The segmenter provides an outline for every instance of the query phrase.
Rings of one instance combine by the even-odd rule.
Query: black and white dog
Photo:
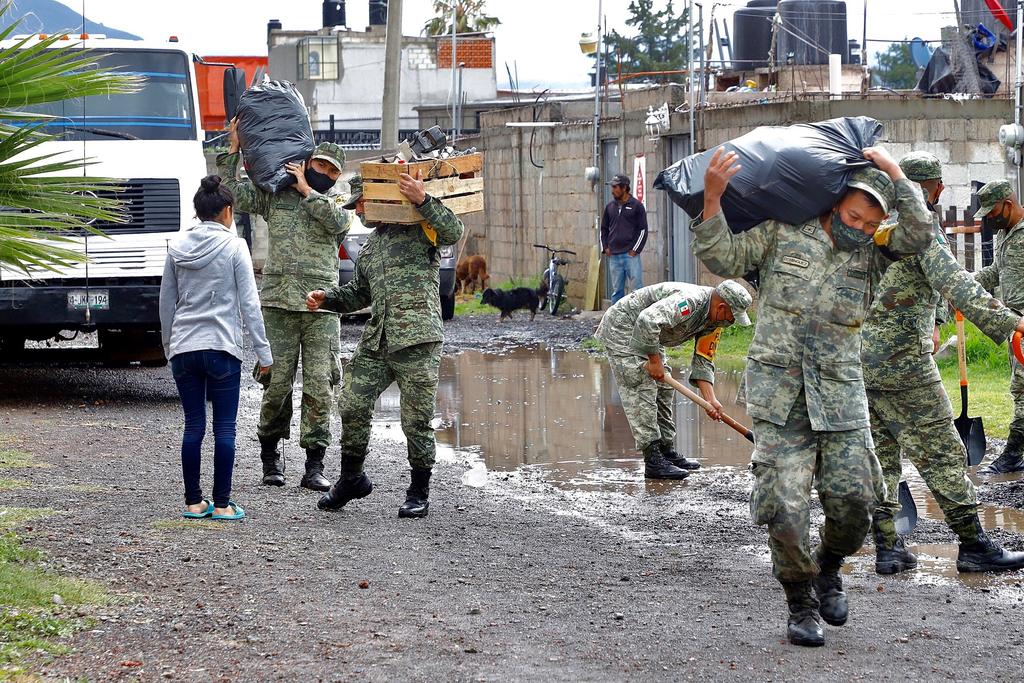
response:
[[[507,317],[511,319],[513,311],[519,309],[530,309],[530,320],[534,319],[538,306],[538,294],[536,290],[524,287],[520,287],[509,290],[497,290],[489,288],[484,291],[481,299],[482,303],[496,308],[501,311],[499,322],[503,322]]]

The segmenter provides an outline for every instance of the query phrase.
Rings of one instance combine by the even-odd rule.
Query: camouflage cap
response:
[[[896,204],[896,193],[894,184],[887,174],[875,167],[866,167],[857,170],[851,175],[847,183],[848,187],[858,189],[868,193],[878,200],[884,213],[888,214]]]
[[[725,280],[715,288],[715,292],[728,304],[733,314],[734,323],[743,326],[750,326],[752,322],[746,310],[752,303],[752,298],[749,292],[740,284],[732,280]]]
[[[334,165],[339,171],[343,171],[346,158],[345,152],[338,144],[329,142],[322,142],[315,146],[311,159],[321,159]]]
[[[924,151],[915,151],[906,155],[899,161],[899,165],[908,179],[915,182],[922,182],[930,180],[941,179],[942,173],[941,163],[935,155]]]
[[[363,191],[363,180],[361,174],[357,174],[348,180],[350,190],[350,194],[348,199],[342,208],[349,210],[354,209],[358,200],[362,197]]]
[[[992,211],[996,204],[1013,196],[1013,191],[1010,182],[1006,180],[998,180],[984,184],[977,192],[977,197],[981,206],[974,217],[979,220]]]

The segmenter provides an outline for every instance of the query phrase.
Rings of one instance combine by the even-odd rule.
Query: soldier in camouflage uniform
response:
[[[400,389],[401,426],[406,437],[412,479],[405,502],[399,509],[399,517],[425,517],[428,512],[429,482],[435,458],[435,437],[430,424],[434,411],[443,336],[439,294],[439,247],[457,244],[465,230],[460,219],[437,199],[425,193],[423,181],[401,173],[398,190],[415,205],[425,221],[414,225],[367,223],[373,230],[359,254],[354,279],[348,284],[310,292],[306,303],[311,310],[325,308],[343,313],[371,306],[371,315],[345,374],[344,385],[338,402],[343,424],[341,477],[317,503],[322,510],[339,509],[352,499],[364,497],[372,491],[372,483],[363,471],[375,401],[394,380]],[[352,194],[348,204],[363,217],[362,180],[358,175],[351,180]]]
[[[607,356],[630,428],[645,462],[645,477],[656,479],[683,479],[690,473],[686,470],[699,468],[698,462],[679,455],[674,448],[675,424],[673,416],[674,390],[660,380],[670,368],[665,367],[664,347],[680,345],[692,339],[696,339],[689,380],[715,409],[708,414],[714,419],[720,419],[721,406],[714,394],[714,355],[722,328],[731,324],[751,325],[746,309],[751,303],[751,296],[740,284],[727,279],[716,288],[678,282],[664,282],[637,290],[620,300],[604,314],[596,336],[605,346]]]
[[[330,420],[334,386],[340,381],[340,326],[337,314],[308,311],[305,304],[307,291],[336,285],[339,271],[338,246],[349,230],[353,213],[342,208],[340,196],[331,191],[344,166],[345,153],[334,143],[319,143],[308,163],[289,164],[288,169],[296,178],[295,184],[274,194],[263,191],[248,181],[237,180],[237,168],[240,160],[238,139],[232,122],[229,153],[217,156],[218,172],[235,195],[238,210],[261,215],[267,222],[269,235],[268,254],[263,270],[260,296],[267,333],[276,362],[264,390],[257,434],[261,444],[264,484],[278,486],[284,485],[285,462],[278,448],[279,439],[289,439],[292,413],[292,388],[300,358],[302,365],[302,394],[299,443],[306,453],[305,470],[301,486],[325,492],[331,483],[323,476],[323,458],[331,441]]]
[[[937,313],[945,318],[945,298],[997,343],[1017,329],[1024,329],[1024,320],[991,297],[956,260],[934,215],[935,239],[921,254],[893,262],[884,273],[863,326],[861,354],[874,444],[886,483],[886,497],[875,510],[872,526],[876,547],[876,572],[890,574],[917,567],[917,560],[896,533],[894,518],[900,507],[897,494],[901,473],[901,449],[919,471],[943,512],[947,523],[960,539],[957,567],[961,571],[1004,571],[1024,567],[1024,553],[1008,553],[987,537],[976,514],[977,500],[973,485],[966,475],[966,451],[953,422],[953,411],[932,355],[938,338]],[[935,205],[942,190],[940,161],[931,154],[915,151],[899,162],[908,179],[920,184],[930,206]]]
[[[774,573],[785,589],[789,609],[788,638],[795,645],[818,646],[825,643],[820,618],[833,625],[845,624],[849,610],[839,571],[846,557],[860,549],[866,536],[875,504],[884,497],[884,483],[872,444],[860,357],[860,327],[886,259],[879,247],[899,255],[913,255],[932,242],[931,215],[916,185],[907,180],[896,162],[882,148],[868,148],[864,155],[878,166],[853,172],[847,192],[829,213],[797,226],[770,220],[733,235],[721,210],[721,197],[737,169],[735,152],[716,151],[706,173],[703,221],[693,227],[695,252],[712,272],[724,277],[737,277],[757,267],[761,274],[758,318],[745,373],[747,411],[754,420],[756,447],[752,467],[755,478],[750,510],[756,524],[767,524]],[[818,547],[812,553],[809,536],[811,487],[816,486],[826,517]],[[882,219],[894,207],[899,209],[901,224],[879,229]]]
[[[980,189],[977,194],[981,207],[976,214],[976,218],[986,217],[998,240],[993,263],[974,275],[986,290],[998,294],[1007,307],[1019,313],[1024,313],[1024,211],[1009,182],[1005,180],[989,182]],[[1013,417],[1006,446],[1000,455],[986,467],[979,470],[980,473],[994,474],[1024,471],[1024,369],[1011,354],[1010,359],[1011,370],[1010,393],[1014,403]]]

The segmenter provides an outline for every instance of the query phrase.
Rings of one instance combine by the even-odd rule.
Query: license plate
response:
[[[72,290],[67,293],[67,308],[73,310],[83,310],[87,309],[98,310],[109,310],[109,290],[101,289],[94,290]]]

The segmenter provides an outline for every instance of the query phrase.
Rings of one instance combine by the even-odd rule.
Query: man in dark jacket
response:
[[[613,288],[612,303],[616,303],[625,296],[625,283],[628,276],[633,291],[643,288],[642,267],[639,256],[646,243],[648,231],[646,212],[644,205],[630,194],[630,178],[622,174],[616,174],[610,182],[613,199],[605,208],[601,223],[601,245],[603,253],[607,256],[607,264]]]

